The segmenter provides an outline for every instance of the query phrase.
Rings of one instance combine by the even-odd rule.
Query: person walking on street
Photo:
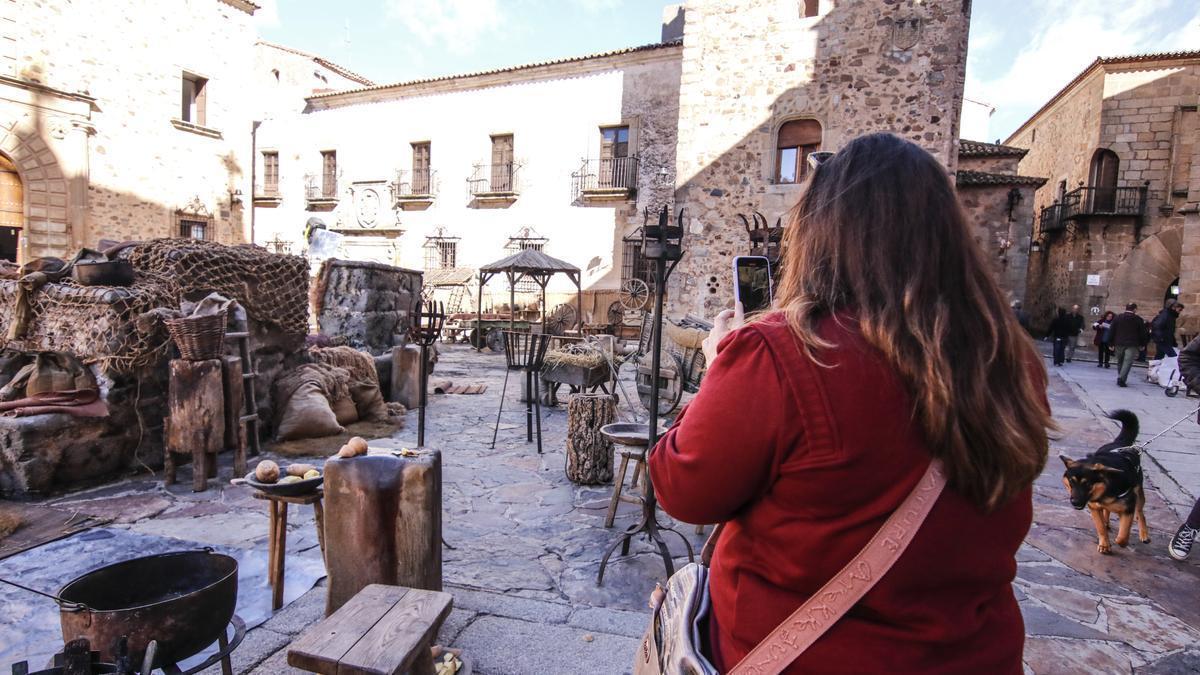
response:
[[[1117,385],[1126,388],[1128,375],[1133,363],[1141,349],[1147,342],[1146,321],[1136,314],[1137,307],[1136,303],[1128,303],[1123,313],[1113,319],[1111,326],[1111,341],[1116,351],[1118,370]]]
[[[1170,301],[1151,322],[1151,340],[1155,343],[1156,353],[1156,358],[1160,360],[1166,357],[1176,356],[1176,348],[1178,344],[1176,340],[1176,326],[1178,318],[1184,308],[1182,304],[1176,301]]]
[[[1022,309],[1022,301],[1018,300],[1013,301],[1011,306],[1019,324],[1027,333],[1030,333],[1030,315]]]
[[[1115,313],[1111,311],[1106,311],[1100,320],[1093,324],[1094,335],[1093,342],[1097,349],[1097,367],[1110,368],[1111,366],[1112,347],[1111,340],[1111,327],[1112,321],[1115,317]]]
[[[1189,556],[1192,546],[1200,531],[1200,498],[1194,504],[1185,522],[1180,525],[1168,546],[1168,554],[1175,560],[1182,561]],[[1180,375],[1188,388],[1200,388],[1200,335],[1182,349],[1178,355]]]
[[[1084,319],[1080,312],[1080,308],[1078,304],[1072,306],[1071,311],[1067,316],[1068,321],[1072,332],[1066,344],[1065,361],[1071,363],[1078,343],[1078,338],[1081,334],[1084,326]]]
[[[1073,334],[1072,322],[1065,309],[1059,308],[1055,317],[1051,322],[1048,332],[1053,341],[1053,366],[1062,366],[1065,358],[1066,346]]]

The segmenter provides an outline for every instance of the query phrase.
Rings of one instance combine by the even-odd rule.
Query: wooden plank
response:
[[[288,664],[294,667],[327,675],[336,675],[343,656],[398,602],[411,590],[403,587],[374,584],[367,586],[333,614],[315,625],[300,636],[288,649]]]
[[[407,672],[417,658],[430,659],[429,645],[452,607],[452,595],[440,592],[410,589],[403,599],[398,602],[342,657],[337,675],[394,675]]]

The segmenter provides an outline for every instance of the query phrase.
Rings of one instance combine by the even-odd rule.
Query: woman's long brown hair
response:
[[[819,360],[820,351],[833,347],[817,335],[817,322],[841,311],[854,316],[864,336],[898,371],[914,399],[914,419],[921,425],[933,455],[943,461],[950,487],[985,510],[992,510],[1028,487],[1045,465],[1048,447],[1047,429],[1054,429],[1037,376],[1045,368],[1030,339],[1019,325],[973,237],[944,168],[926,150],[890,134],[875,134],[857,138],[814,171],[785,231],[782,275],[777,306],[784,311],[791,328]]]

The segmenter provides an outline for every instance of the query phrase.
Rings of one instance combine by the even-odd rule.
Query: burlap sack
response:
[[[340,424],[319,384],[315,382],[306,382],[299,385],[289,399],[276,431],[276,439],[280,441],[336,435],[346,431]]]

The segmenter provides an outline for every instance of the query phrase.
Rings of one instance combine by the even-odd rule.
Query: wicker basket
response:
[[[226,315],[223,311],[214,315],[165,320],[165,324],[183,359],[191,361],[198,361],[219,358],[223,351],[226,322]]]

